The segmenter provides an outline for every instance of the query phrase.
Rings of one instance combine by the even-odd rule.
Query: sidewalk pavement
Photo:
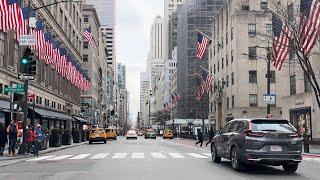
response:
[[[201,148],[199,144],[197,145],[194,144],[197,142],[197,141],[193,139],[178,138],[174,138],[176,139],[173,139],[173,142],[189,146],[192,146],[197,147],[201,149],[208,150],[210,151],[210,146],[209,144],[207,148],[205,145],[207,141],[205,141],[204,140],[203,145]],[[320,145],[317,145],[313,144],[311,145],[310,146],[310,152],[308,153],[303,153],[304,155],[320,157]]]
[[[82,142],[80,143],[73,143],[70,145],[65,145],[58,147],[48,147],[47,149],[39,151],[39,155],[41,155],[57,151],[65,149],[82,145],[86,143],[87,142]],[[8,156],[8,152],[6,149],[5,152],[3,156],[0,156],[0,167],[3,166],[1,162],[2,161],[14,161],[12,160],[19,162],[22,160],[26,158],[33,157],[33,154],[27,155],[17,155],[14,157],[10,157]],[[17,150],[16,152],[18,152]],[[18,161],[19,159],[20,161]]]

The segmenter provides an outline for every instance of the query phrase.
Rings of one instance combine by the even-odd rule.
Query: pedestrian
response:
[[[201,131],[200,130],[200,129],[197,130],[198,142],[197,141],[195,145],[199,144],[200,142],[200,147],[202,147],[203,141],[203,135]]]
[[[43,133],[41,129],[41,125],[39,124],[38,124],[36,129],[35,131],[35,135],[34,150],[34,156],[37,157],[38,157],[38,153],[40,148],[41,143],[44,139],[44,137]]]
[[[17,126],[14,120],[12,120],[10,125],[8,126],[7,131],[9,138],[9,146],[8,148],[9,156],[15,156],[15,152],[17,140],[17,135],[18,133]]]
[[[33,128],[32,126],[28,126],[27,130],[26,131],[26,136],[27,150],[27,154],[30,154],[32,146],[34,142],[34,133]]]
[[[207,146],[207,145],[211,143],[213,138],[215,134],[213,128],[214,127],[211,127],[208,134],[209,134],[209,140],[206,144],[206,148]]]
[[[5,145],[7,142],[7,135],[5,125],[4,123],[0,123],[0,156],[3,156],[4,148],[5,150]]]

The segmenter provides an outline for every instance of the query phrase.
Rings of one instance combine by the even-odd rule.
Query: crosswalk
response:
[[[27,161],[51,161],[72,160],[80,160],[89,159],[93,160],[109,158],[110,159],[203,159],[210,158],[210,153],[184,153],[170,152],[166,153],[162,152],[152,152],[148,153],[140,152],[127,153],[123,152],[115,153],[109,153],[104,153],[91,154],[87,153],[70,155],[72,154],[59,155],[55,155],[41,156],[39,157],[26,160]]]
[[[307,162],[313,162],[320,163],[320,158],[311,158],[307,157],[302,159],[304,160],[302,161]]]

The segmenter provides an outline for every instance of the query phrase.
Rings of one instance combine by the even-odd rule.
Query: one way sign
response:
[[[264,94],[264,104],[270,104],[274,105],[276,102],[276,95],[272,94],[267,95],[269,94]]]

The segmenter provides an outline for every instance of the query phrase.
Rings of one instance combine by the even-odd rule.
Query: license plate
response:
[[[281,146],[277,146],[273,145],[274,146],[270,146],[270,150],[276,152],[281,152],[282,151],[282,147]]]

